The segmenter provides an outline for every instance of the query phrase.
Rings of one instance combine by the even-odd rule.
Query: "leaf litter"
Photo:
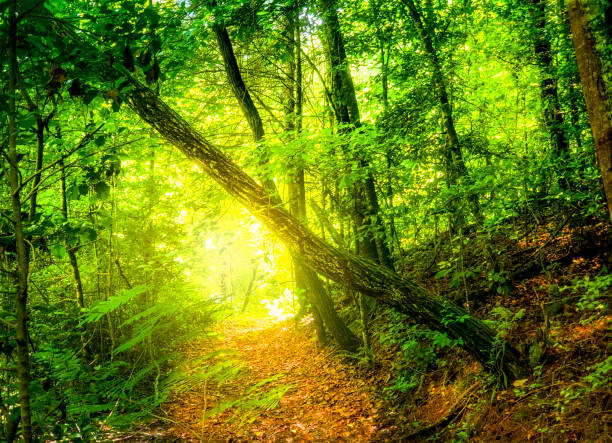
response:
[[[379,412],[382,408],[382,400],[377,397],[367,372],[341,358],[331,349],[319,349],[311,337],[309,326],[302,324],[297,327],[291,320],[272,324],[265,320],[251,320],[247,322],[224,322],[219,326],[220,338],[196,341],[189,344],[184,351],[185,361],[184,376],[193,382],[182,383],[162,409],[165,421],[164,440],[221,442],[238,441],[280,441],[287,442],[310,441],[371,441],[378,430]]]

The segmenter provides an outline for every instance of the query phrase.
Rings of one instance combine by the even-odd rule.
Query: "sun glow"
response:
[[[289,288],[285,288],[281,297],[273,300],[264,300],[263,302],[268,316],[273,318],[277,321],[283,321],[294,317],[296,313],[295,306],[295,298],[293,292]]]
[[[198,235],[194,238],[188,253],[181,253],[181,258],[189,272],[184,274],[189,281],[198,288],[198,292],[203,299],[212,299],[222,307],[236,313],[243,312],[247,315],[268,318],[271,323],[293,317],[296,301],[290,257],[280,243],[273,238],[262,225],[241,208],[229,203],[215,210],[216,216],[197,226]],[[184,227],[197,221],[199,217],[187,208],[177,217],[185,221]]]

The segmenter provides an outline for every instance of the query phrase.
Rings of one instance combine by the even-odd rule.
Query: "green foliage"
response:
[[[525,309],[520,309],[516,312],[513,312],[509,309],[503,306],[495,306],[489,313],[495,320],[485,320],[493,329],[497,331],[500,336],[504,337],[508,332],[512,328],[522,319],[525,313]]]
[[[402,399],[421,384],[424,374],[431,369],[445,365],[444,352],[449,349],[460,344],[459,340],[451,339],[445,334],[437,331],[425,330],[421,327],[416,325],[408,325],[403,315],[391,311],[389,323],[376,332],[381,345],[397,350],[398,357],[393,368],[395,374],[389,385],[384,388],[384,392],[391,396],[399,395]]]
[[[581,378],[580,383],[574,383],[566,387],[561,390],[561,396],[555,406],[562,412],[566,410],[577,398],[597,392],[605,393],[612,380],[612,356],[608,356],[606,359],[586,368],[590,372]]]
[[[605,267],[596,277],[592,279],[588,276],[582,278],[575,278],[571,285],[559,288],[560,291],[567,291],[579,297],[576,305],[580,311],[590,311],[592,315],[587,319],[582,321],[585,323],[592,321],[594,317],[608,309],[608,305],[610,298],[610,290],[612,286],[612,275]]]
[[[114,296],[107,300],[98,302],[92,306],[84,316],[82,324],[97,322],[105,315],[109,314],[128,302],[135,297],[144,293],[148,288],[144,285],[140,285],[133,288],[122,290],[118,295]]]
[[[189,392],[198,387],[204,386],[210,381],[214,382],[221,385],[234,379],[245,370],[243,362],[235,358],[237,352],[230,350],[218,350],[208,354],[190,363],[196,368],[188,371],[177,369],[166,380],[165,384],[175,392],[181,394]]]
[[[237,421],[240,427],[255,420],[258,416],[267,411],[272,410],[276,407],[285,393],[295,386],[292,384],[277,383],[285,376],[281,373],[262,380],[247,388],[241,396],[234,400],[226,401],[219,404],[206,413],[206,418],[211,417],[231,408],[235,408],[233,412],[232,419]]]
[[[612,356],[609,356],[604,360],[594,365],[588,367],[587,370],[591,372],[582,379],[586,382],[589,390],[595,390],[601,388],[609,387],[612,382]]]
[[[160,303],[127,319],[118,329],[118,336],[127,335],[126,340],[112,351],[120,358],[91,365],[83,361],[80,337],[82,327],[94,328],[105,327],[106,321],[105,316],[116,314],[132,299],[142,294],[146,287],[140,286],[112,298],[106,303],[102,302],[85,311],[82,315],[83,321],[76,323],[74,311],[65,311],[61,304],[33,306],[32,337],[47,337],[32,355],[34,380],[31,387],[33,397],[34,423],[40,434],[60,441],[89,440],[99,433],[100,422],[115,428],[129,426],[136,420],[145,418],[164,401],[173,389],[181,389],[188,381],[188,377],[181,377],[172,371],[176,356],[175,349],[184,340],[194,338],[184,326],[197,320],[199,325],[206,325],[196,318],[212,306],[203,304],[180,307],[171,303]],[[170,336],[169,331],[179,332]],[[230,372],[222,368],[224,375]],[[9,400],[13,401],[14,397],[11,393]],[[9,385],[9,394],[14,389]]]
[[[579,221],[603,216],[605,203],[563,6],[545,2],[543,28],[535,22],[535,2],[414,2],[433,46],[429,50],[403,2],[364,0],[339,2],[340,25],[361,116],[360,126],[334,122],[333,83],[320,37],[323,17],[315,4],[289,1],[159,2],[124,0],[57,2],[18,1],[16,127],[17,165],[0,158],[0,256],[2,264],[0,306],[0,426],[17,421],[19,406],[15,347],[16,255],[10,191],[5,180],[10,167],[18,167],[23,228],[28,246],[32,395],[35,429],[44,440],[95,440],[101,426],[120,426],[145,417],[173,390],[184,393],[205,382],[226,383],[243,369],[230,355],[209,356],[200,372],[184,373],[175,368],[179,345],[208,329],[222,309],[248,307],[252,313],[297,303],[289,255],[197,169],[131,115],[125,100],[130,74],[148,85],[254,176],[272,178],[286,202],[298,168],[305,172],[305,201],[315,200],[324,211],[320,219],[309,210],[310,228],[343,249],[361,252],[368,239],[389,247],[398,273],[403,273],[414,251],[435,249],[431,266],[449,297],[478,284],[504,296],[510,291],[510,271],[494,260],[501,254],[492,238],[533,217],[537,224],[541,214],[562,214]],[[393,313],[387,328],[379,331],[379,342],[398,351],[395,376],[386,390],[391,395],[414,392],[427,370],[444,364],[443,352],[462,342],[406,323]],[[257,147],[251,143],[248,124],[220,73],[220,62],[211,30],[220,24],[228,28],[245,82],[262,119],[266,137]],[[589,322],[608,310],[611,279],[607,269],[595,278],[578,279],[563,289]],[[245,418],[273,406],[289,387],[271,378],[222,407],[234,407]],[[299,117],[289,103],[297,98],[295,53],[284,28],[288,10],[294,7],[299,20],[303,82],[302,130],[287,131],[287,119]],[[562,132],[568,141],[567,152],[556,152],[544,114],[543,79],[554,85]],[[611,66],[609,35],[599,1],[590,5],[604,67]],[[501,339],[525,314],[495,307],[489,322]],[[444,83],[459,144],[451,153],[437,81]],[[609,360],[593,366],[584,383],[598,390],[608,380]],[[0,139],[8,140],[9,96],[0,93]],[[118,79],[103,80],[90,67],[100,63],[122,69]],[[551,66],[542,66],[535,54],[541,37],[550,45]],[[370,179],[378,207],[355,192]],[[7,41],[7,2],[2,3],[2,42]],[[441,319],[443,325],[463,322],[469,317],[450,314]],[[0,68],[1,84],[8,84],[8,56]],[[75,44],[68,35],[74,31],[91,44]],[[65,166],[65,193],[60,182],[60,159]],[[464,172],[452,173],[457,160],[464,162]],[[331,292],[339,304],[341,292]]]

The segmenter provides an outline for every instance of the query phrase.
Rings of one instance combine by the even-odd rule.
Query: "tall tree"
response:
[[[610,42],[603,37],[609,34],[609,29],[604,28],[606,22],[601,12],[596,9],[596,2],[585,2],[581,0],[566,0],[573,41],[585,100],[593,137],[604,189],[606,196],[609,215],[612,219],[612,93],[609,83],[611,79],[605,76],[606,68],[610,73],[610,54],[605,61],[601,51],[610,51]]]
[[[17,54],[16,48],[18,39],[17,28],[17,0],[10,0],[8,12],[9,29],[8,36],[9,81],[8,86],[9,103],[8,116],[8,156],[9,164],[8,179],[11,192],[12,219],[17,257],[17,288],[15,306],[17,355],[18,359],[17,371],[19,382],[19,389],[21,416],[21,425],[23,438],[26,443],[32,442],[32,424],[30,402],[30,369],[28,323],[28,286],[29,264],[28,254],[24,232],[21,205],[19,175],[19,159],[17,151],[16,100],[15,101],[18,69]]]
[[[351,125],[355,128],[361,127],[361,119],[354,86],[349,67],[335,0],[319,0],[319,7],[323,20],[323,26],[326,43],[326,53],[330,63],[333,106],[338,123],[345,125]],[[365,176],[355,184],[353,197],[355,222],[358,230],[370,227],[370,233],[366,234],[358,243],[358,248],[362,254],[391,269],[395,269],[386,239],[385,230],[381,222],[382,218],[373,174],[369,165],[369,160],[360,153],[356,159],[361,167],[365,172]]]
[[[553,63],[553,57],[551,43],[547,31],[547,21],[546,0],[531,0],[531,6],[532,34],[535,59],[540,71],[540,83],[543,111],[544,122],[550,134],[551,140],[555,155],[559,157],[566,154],[569,148],[567,136],[565,132],[564,125],[563,115],[561,111],[557,88],[556,70]]]
[[[298,12],[299,3],[285,7],[283,12],[284,26],[284,38],[287,42],[284,85],[284,111],[285,115],[284,126],[290,137],[295,137],[301,132],[302,114],[302,82],[301,49],[301,35]],[[289,212],[303,223],[307,225],[306,196],[303,166],[298,158],[288,174],[288,204]],[[305,272],[302,264],[294,261],[294,269],[295,287],[299,293],[308,295],[308,291],[314,291],[327,292],[322,284],[312,278],[309,286],[309,277]],[[327,338],[322,317],[317,306],[312,305],[315,328],[318,342],[321,347],[327,343]],[[356,343],[355,339],[351,339],[350,343]]]
[[[78,260],[76,255],[75,248],[71,243],[67,231],[64,234],[64,242],[65,246],[73,273],[73,277],[75,286],[76,300],[77,304],[80,308],[84,308],[84,303],[83,288],[80,270],[78,264]],[[66,168],[63,160],[61,160],[59,165],[60,169],[60,184],[61,206],[62,213],[66,226],[69,222],[69,214],[68,201],[66,193]]]
[[[450,185],[457,185],[460,179],[471,180],[465,163],[461,146],[456,128],[447,85],[442,69],[442,65],[437,48],[434,45],[431,26],[427,26],[414,0],[402,0],[407,8],[415,29],[422,43],[429,60],[432,71],[432,78],[437,96],[442,117],[442,122],[446,136],[446,141],[444,155],[447,171],[447,179]],[[451,229],[456,232],[461,228],[464,222],[460,207],[455,207],[453,211],[455,216]],[[470,196],[474,215],[478,219],[481,215],[477,196]]]

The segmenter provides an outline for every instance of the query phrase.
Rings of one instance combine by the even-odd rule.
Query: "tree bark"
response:
[[[69,259],[70,264],[72,269],[75,286],[76,300],[79,308],[84,308],[83,287],[75,251],[69,241],[68,235],[64,234],[64,240],[65,246]],[[68,206],[66,192],[66,179],[65,166],[63,160],[61,160],[59,165],[61,171],[60,176],[61,205],[63,217],[65,222],[68,222]]]
[[[390,57],[384,40],[379,39],[380,54],[380,58],[381,80],[382,92],[383,110],[387,111],[389,107],[388,90],[388,65]]]
[[[338,123],[351,125],[356,128],[361,125],[359,109],[353,82],[348,65],[345,47],[337,12],[335,0],[319,0],[319,8],[323,17],[324,30],[327,43],[327,52],[331,69],[332,87],[332,95]],[[354,191],[354,206],[355,218],[358,230],[367,225],[371,226],[373,233],[363,236],[362,240],[358,242],[358,248],[367,257],[393,270],[394,268],[389,248],[385,239],[385,229],[381,222],[380,209],[373,176],[369,169],[369,162],[360,155],[358,159],[360,167],[367,171],[363,180],[355,184]]]
[[[552,146],[556,157],[560,157],[568,152],[568,140],[564,130],[564,122],[560,107],[551,50],[551,44],[546,34],[546,0],[532,0],[532,19],[534,30],[533,40],[535,57],[541,73],[540,85],[543,110],[543,115],[546,126],[550,134]]]
[[[429,57],[433,74],[433,81],[436,91],[442,116],[442,121],[446,136],[446,145],[444,156],[447,170],[446,174],[449,185],[457,185],[460,179],[470,180],[455,125],[446,82],[442,73],[441,64],[430,34],[424,24],[420,13],[413,0],[403,0],[409,12],[411,19],[424,47],[426,53]],[[460,205],[455,204],[453,210],[455,216],[451,226],[451,232],[458,233],[464,225],[464,218]],[[472,212],[479,223],[483,220],[477,196],[470,196],[469,200],[472,206]]]
[[[113,296],[113,269],[112,265],[113,257],[113,222],[116,211],[115,192],[116,180],[114,172],[111,176],[110,189],[111,198],[110,217],[110,223],[108,235],[108,245],[107,276],[107,287],[105,293],[105,301],[107,301]],[[113,360],[115,354],[113,352],[116,346],[115,329],[112,314],[111,312],[107,312],[105,316],[107,321],[108,328],[108,332],[111,342],[110,359]]]
[[[346,52],[342,35],[340,31],[340,25],[337,13],[335,0],[319,0],[319,8],[323,17],[323,23],[324,31],[327,42],[327,50],[330,62],[333,97],[338,115],[340,119],[339,123],[352,124],[357,127],[361,125],[360,118],[360,114],[355,92],[354,86],[347,62]]]
[[[313,198],[310,201],[311,207],[318,219],[321,226],[322,232],[327,231],[339,249],[347,249],[347,245],[341,235],[336,229],[331,222],[324,211]]]
[[[325,326],[326,324],[337,343],[344,349],[350,351],[355,351],[360,343],[338,315],[334,307],[331,297],[317,275],[297,260],[293,258],[296,289],[301,293],[306,294],[311,304],[317,340],[320,347],[325,346],[328,341]],[[301,41],[301,34],[297,9],[290,6],[285,12],[286,18],[285,37],[290,42],[287,66],[288,77],[285,89],[286,98],[285,105],[285,124],[287,131],[299,134],[302,129],[302,113],[303,109],[302,92]],[[289,193],[289,212],[307,226],[306,198],[304,170],[301,164],[297,164],[290,173],[288,189]]]
[[[371,337],[369,325],[369,321],[370,309],[368,305],[368,299],[365,295],[361,294],[357,294],[357,302],[359,309],[362,334],[363,347],[365,352],[365,355],[368,365],[372,366],[373,362],[373,354],[371,344]]]
[[[32,223],[36,214],[38,190],[38,186],[41,179],[41,172],[39,172],[42,168],[43,163],[44,145],[44,132],[45,122],[40,115],[37,115],[36,132],[37,141],[36,164],[36,172],[33,178],[31,187],[32,191],[30,199],[30,204],[28,216],[28,221]]]
[[[256,261],[253,266],[253,268],[252,275],[247,288],[245,292],[243,304],[243,305],[240,311],[244,313],[246,310],[250,300],[250,295],[252,291],[255,280],[256,280],[258,268],[259,263]]]
[[[265,167],[268,163],[268,153],[266,149],[261,146],[264,135],[263,123],[260,115],[243,80],[235,55],[233,47],[226,28],[219,25],[215,25],[214,30],[219,49],[221,53],[227,78],[234,96],[237,100],[241,110],[249,126],[259,154],[258,162],[260,166]],[[265,174],[260,174],[260,179],[265,188],[272,194],[277,194],[276,187],[273,178]]]
[[[599,51],[603,50],[610,42],[605,42],[598,43],[598,35],[592,27],[592,20],[597,15],[595,11],[589,10],[588,4],[582,0],[566,0],[571,30],[588,116],[592,131],[596,153],[606,197],[608,210],[611,220],[612,217],[612,94],[604,76],[604,69]]]
[[[327,336],[326,332],[324,328],[323,321],[319,312],[316,307],[312,306],[313,320],[316,332],[317,341],[318,345],[322,348],[326,346],[328,342]]]
[[[82,309],[85,308],[82,281],[75,250],[70,243],[68,234],[65,231],[64,236],[64,243],[71,267],[73,273],[73,277],[75,289],[76,300],[78,307]],[[62,158],[59,163],[60,171],[60,182],[61,206],[64,222],[68,223],[69,218],[68,209],[68,204],[66,192],[66,175],[64,162]],[[87,329],[86,325],[83,325],[80,330],[82,350],[84,359],[87,360],[89,356],[87,344]]]
[[[311,302],[323,320],[323,322],[333,337],[338,343],[342,349],[352,352],[356,352],[360,345],[360,341],[339,316],[334,307],[333,302],[321,280],[309,266],[308,262],[300,255],[296,253],[292,254],[298,279],[302,281],[308,290]]]
[[[448,140],[448,151],[446,155],[449,171],[448,175],[451,184],[456,184],[459,177],[467,175],[467,169],[465,165],[455,125],[452,111],[448,95],[447,88],[441,68],[441,64],[430,34],[425,27],[420,14],[413,0],[403,0],[408,9],[413,23],[420,37],[421,41],[430,60],[433,73],[433,80],[438,98],[442,115],[443,124]]]
[[[27,443],[32,442],[32,429],[29,386],[30,378],[30,370],[28,334],[28,278],[29,270],[28,253],[23,230],[23,222],[21,208],[17,147],[16,106],[15,98],[18,66],[16,50],[17,34],[17,0],[10,0],[9,5],[9,25],[8,42],[9,76],[8,92],[9,98],[9,113],[8,126],[9,136],[8,157],[10,165],[8,173],[8,181],[11,192],[12,218],[17,256],[17,270],[16,319],[16,332],[15,336],[17,347],[17,372],[21,414],[21,426],[23,439]]]
[[[237,97],[241,110],[247,121],[251,130],[253,138],[256,143],[260,142],[264,135],[262,120],[241,76],[231,41],[226,28],[219,25],[215,25],[214,30],[218,45],[220,51],[224,62],[225,71],[234,96]]]
[[[432,39],[432,32],[427,30],[414,0],[402,0],[408,9],[415,28],[419,34],[427,55],[429,56],[433,73],[433,80],[437,93],[444,127],[446,134],[446,146],[444,155],[447,169],[447,179],[450,185],[457,185],[462,178],[468,185],[474,183],[466,166],[454,121],[452,108],[449,98],[447,84],[442,73],[441,63]],[[465,222],[465,217],[460,203],[454,201],[452,211],[450,231],[461,236]],[[480,207],[479,196],[473,193],[469,193],[467,199],[471,207],[471,212],[478,226],[482,226],[484,222],[484,216]],[[484,241],[483,247],[490,267],[494,272],[498,272],[497,256],[488,242]]]

